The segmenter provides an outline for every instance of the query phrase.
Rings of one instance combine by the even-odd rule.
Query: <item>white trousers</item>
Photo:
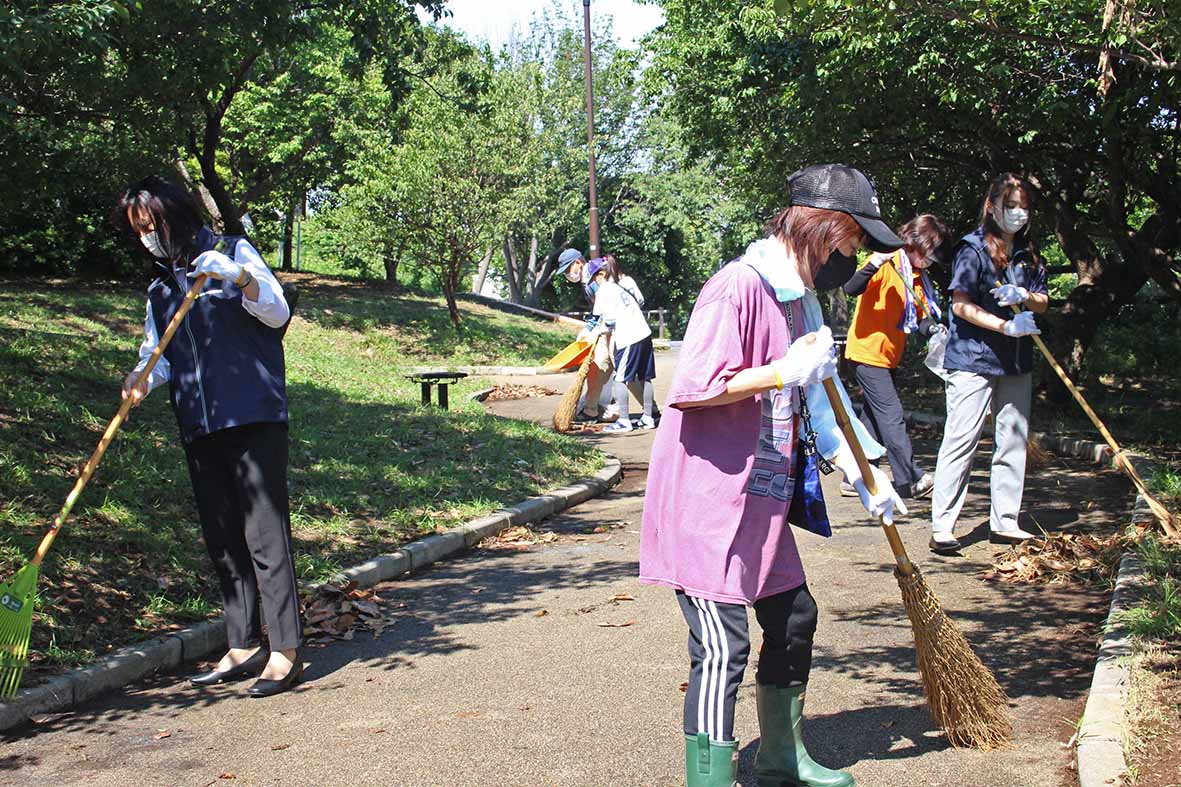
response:
[[[935,472],[932,505],[932,530],[938,533],[951,533],[966,500],[973,460],[987,414],[991,408],[994,422],[994,445],[989,474],[991,492],[990,527],[992,531],[1011,531],[1018,528],[1018,516],[1023,495],[1032,386],[1030,374],[990,376],[963,371],[950,371],[946,385],[947,418]]]

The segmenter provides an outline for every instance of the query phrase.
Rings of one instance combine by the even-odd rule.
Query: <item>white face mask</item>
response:
[[[1029,211],[1021,208],[1004,208],[1001,223],[1002,230],[1009,233],[1016,233],[1027,225],[1029,217]]]
[[[170,256],[164,247],[156,231],[140,236],[140,240],[149,252],[155,257],[161,259],[166,259]]]

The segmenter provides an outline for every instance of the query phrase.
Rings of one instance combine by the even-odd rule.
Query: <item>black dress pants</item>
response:
[[[914,458],[913,448],[906,429],[903,407],[895,385],[896,370],[853,362],[854,374],[863,394],[862,403],[858,410],[858,416],[873,438],[885,446],[893,477],[893,485],[903,499],[911,497],[913,487],[922,477],[923,471]]]
[[[258,423],[221,430],[193,441],[185,450],[206,546],[221,584],[229,647],[249,648],[261,644],[260,601],[267,625],[270,650],[296,649],[303,642],[291,542],[287,479],[288,455],[288,432],[286,423]]]
[[[742,681],[750,649],[746,606],[701,599],[677,590],[677,599],[690,630],[689,639],[690,673],[684,707],[684,732],[690,736],[705,731],[714,742],[733,741],[734,712],[738,689]],[[763,636],[756,676],[756,683],[784,688],[807,683],[811,668],[814,633],[817,625],[818,608],[806,584],[794,589],[758,600],[753,605]]]

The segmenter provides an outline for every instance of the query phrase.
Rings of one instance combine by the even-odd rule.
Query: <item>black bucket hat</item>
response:
[[[876,193],[870,180],[857,169],[841,164],[822,164],[809,166],[789,176],[790,204],[844,212],[850,215],[867,233],[869,240],[866,245],[872,251],[886,253],[893,252],[905,244],[882,220]]]

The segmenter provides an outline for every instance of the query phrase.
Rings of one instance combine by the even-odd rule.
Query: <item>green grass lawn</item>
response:
[[[450,413],[420,407],[418,386],[404,378],[408,367],[430,363],[538,365],[571,340],[570,331],[463,303],[464,324],[453,329],[441,300],[391,291],[381,285],[297,274],[302,299],[285,341],[291,420],[290,484],[297,568],[303,581],[324,580],[341,568],[422,535],[483,514],[597,469],[602,458],[585,444],[534,426],[491,417],[464,395],[482,384],[472,379],[453,387]],[[165,388],[152,393],[113,444],[43,566],[32,644],[34,665],[26,682],[52,668],[83,663],[114,646],[217,614],[220,599],[199,534],[188,476]],[[0,287],[0,579],[5,582],[30,556],[118,405],[121,378],[135,361],[145,307],[141,287],[124,283],[5,280]]]

